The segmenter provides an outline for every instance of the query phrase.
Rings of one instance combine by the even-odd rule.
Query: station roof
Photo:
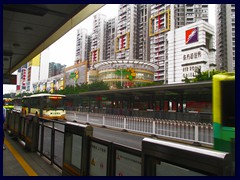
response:
[[[70,30],[86,18],[103,6],[103,4],[3,4],[3,73],[3,77],[11,75],[14,72],[48,47]]]
[[[203,82],[189,83],[169,84],[162,85],[156,86],[151,86],[135,88],[130,88],[111,90],[94,91],[88,92],[83,92],[76,95],[72,95],[72,96],[89,97],[93,96],[94,97],[101,95],[143,95],[141,96],[147,95],[176,94],[198,94],[211,93],[212,91],[212,81],[205,81]]]

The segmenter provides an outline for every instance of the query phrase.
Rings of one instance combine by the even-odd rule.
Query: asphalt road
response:
[[[114,130],[107,128],[93,127],[93,137],[95,137],[103,139],[127,146],[132,147],[137,149],[141,149],[141,143],[144,136],[142,136],[134,134],[127,132],[122,132],[118,130]]]

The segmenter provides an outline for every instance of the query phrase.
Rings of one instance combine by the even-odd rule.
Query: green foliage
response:
[[[187,83],[196,82],[205,81],[212,80],[213,76],[213,75],[221,73],[224,73],[221,71],[214,70],[210,71],[206,71],[202,72],[201,71],[199,68],[196,72],[197,74],[194,79],[191,79],[191,80],[186,77],[185,76],[184,82]]]
[[[157,82],[145,83],[143,83],[135,84],[135,87],[143,87],[152,86],[156,86],[163,85],[164,82],[162,81]]]
[[[57,91],[54,92],[54,93],[67,95],[68,94],[78,94],[82,92],[94,91],[103,90],[109,90],[109,88],[108,84],[102,81],[96,81],[90,84],[84,83],[79,86],[80,85],[72,86],[66,86],[65,89]]]
[[[199,72],[193,81],[194,82],[204,81],[208,80],[212,80],[213,76],[213,75],[221,73],[221,71],[211,70],[213,71],[209,71]]]
[[[3,94],[3,98],[11,98],[15,97],[15,93],[6,93],[8,94]]]
[[[124,87],[121,86],[121,82],[119,81],[115,83],[117,84],[116,85],[117,89],[122,89]]]
[[[22,92],[24,93],[20,93],[14,97],[20,97],[29,96],[33,94],[34,93],[30,93]]]
[[[184,82],[186,83],[190,83],[192,81],[186,77],[185,76]]]
[[[80,85],[72,86],[67,86],[62,90],[56,90],[52,93],[57,94],[61,94],[65,95],[70,94],[78,94],[82,92],[94,91],[103,90],[109,90],[109,88],[108,84],[102,81],[97,81],[90,84],[84,83],[79,86]],[[19,94],[15,97],[19,97],[28,96],[32,95],[34,93],[21,93],[23,94]],[[51,93],[47,91],[44,91],[40,92],[35,92],[34,94],[47,93]],[[8,97],[7,95],[6,97]]]
[[[88,85],[88,90],[91,91],[105,90],[109,90],[109,88],[108,84],[103,82],[104,81],[97,81],[95,82],[94,82]]]

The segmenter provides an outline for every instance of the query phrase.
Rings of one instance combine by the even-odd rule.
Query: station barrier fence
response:
[[[70,111],[75,111],[89,113],[95,113],[109,115],[118,115],[122,116],[139,117],[149,118],[164,119],[170,120],[187,121],[198,123],[204,123],[209,124],[207,123],[212,123],[212,114],[209,112],[200,112],[196,113],[196,111],[183,112],[165,111],[156,111],[152,109],[143,110],[135,109],[131,109],[111,108],[96,108],[98,107],[93,108],[85,107],[80,107],[82,108],[74,107],[76,108],[68,109]]]
[[[83,123],[87,123],[93,125],[97,125],[106,127],[115,128],[122,130],[139,133],[142,133],[146,135],[151,135],[169,139],[174,140],[183,141],[190,144],[194,143],[198,143],[209,147],[213,146],[213,127],[211,123],[197,123],[192,121],[184,120],[185,121],[156,118],[137,117],[133,116],[115,115],[108,114],[90,113],[75,111],[67,111],[66,119],[71,119]]]
[[[7,116],[6,127],[9,134],[25,143],[25,148],[47,158],[51,164],[57,166],[62,172],[62,176],[72,176],[76,175],[81,176],[168,176],[191,176],[214,175],[225,176],[234,175],[230,154],[200,147],[193,146],[151,138],[143,138],[141,149],[137,149],[92,136],[93,130],[92,125],[76,123],[72,121],[61,121],[49,120],[33,116],[23,116],[16,112],[7,111]],[[105,123],[110,123],[110,118],[106,116]],[[165,126],[169,126],[171,122],[164,122]],[[139,126],[139,128],[148,132],[143,126]],[[125,120],[129,125],[131,120],[125,119]],[[146,124],[152,120],[144,120]],[[123,127],[127,128],[129,126],[125,123]],[[111,121],[117,121],[119,117]]]

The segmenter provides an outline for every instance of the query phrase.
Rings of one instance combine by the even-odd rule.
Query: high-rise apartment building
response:
[[[116,39],[116,29],[117,21],[117,17],[113,18],[112,18],[107,21],[106,30],[106,60],[113,59],[117,58],[116,57],[115,49]]]
[[[17,76],[17,82],[16,93],[21,93],[25,92],[29,93],[33,92],[33,83],[38,81],[40,77],[40,64],[41,54],[39,54],[36,56],[27,63],[20,68],[18,69]]]
[[[57,75],[63,73],[65,68],[66,68],[66,65],[61,65],[60,63],[50,62],[49,65],[49,74],[48,72],[49,76],[48,77],[56,76]]]
[[[17,74],[17,80],[16,93],[19,94],[19,93],[26,92],[27,78],[27,63],[25,64],[20,68],[18,69]]]
[[[81,28],[83,29],[79,29],[77,30],[77,34],[76,51],[76,56],[74,64],[77,64],[81,62],[87,61],[89,58],[90,47],[89,45],[90,41],[88,40],[90,40],[87,29]]]
[[[38,81],[40,77],[39,78],[40,62],[41,54],[39,54],[27,63],[27,76],[26,91],[28,92],[32,92],[33,90],[33,85],[32,87],[33,82],[34,82]]]
[[[208,4],[151,4],[151,15],[149,25],[150,47],[150,61],[158,65],[159,69],[155,72],[154,77],[154,81],[162,81],[167,84],[168,63],[166,59],[167,59],[168,53],[167,49],[166,32],[173,30],[198,21],[201,20],[208,21]]]
[[[137,59],[145,61],[149,61],[150,57],[150,45],[149,32],[148,28],[150,15],[150,4],[139,4],[138,7],[138,13],[137,11],[138,16],[137,21],[138,19],[137,32]]]
[[[171,12],[171,5],[169,4],[155,4],[151,6],[151,16],[149,24],[150,47],[150,62],[157,64],[160,68],[155,72],[154,76],[154,80],[157,81],[164,81],[166,84],[166,80],[167,68],[166,70],[167,65],[166,63],[167,51],[166,46],[167,48],[166,33],[166,32],[170,31],[171,27],[170,24],[172,15],[174,18],[174,10],[173,8]]]
[[[137,21],[137,5],[135,4],[121,4],[119,5],[118,18],[117,29],[116,46],[116,50],[115,48],[116,54],[116,58],[119,59],[136,59],[137,57],[137,30],[138,26]]]
[[[208,4],[120,4],[118,10],[118,17],[106,21],[106,16],[100,14],[94,15],[93,26],[93,32],[91,39],[90,64],[96,63],[107,60],[114,59],[118,60],[121,59],[143,61],[148,61],[155,64],[159,67],[154,74],[154,81],[163,81],[164,83],[168,83],[168,62],[169,51],[168,49],[167,32],[177,29],[201,20],[208,22]],[[175,36],[179,36],[176,33]]]
[[[204,20],[204,21],[208,22],[208,4],[175,4],[174,6],[173,4],[174,17],[176,17],[174,23],[175,28],[183,27],[183,26],[196,22],[200,20]]]
[[[231,72],[231,71],[235,71],[235,4],[217,4],[216,7],[216,46],[217,44],[216,53],[216,69],[219,70],[223,70]]]
[[[44,80],[48,78],[49,69],[49,65],[50,49],[49,48],[45,49],[45,50],[41,52],[40,62],[40,66],[39,79],[37,80]]]
[[[201,20],[194,23],[172,30],[167,33],[166,40],[168,45],[167,47],[168,55],[166,60],[168,65],[167,70],[167,84],[179,83],[184,82],[186,78],[189,79],[194,79],[197,74],[197,70],[201,70],[201,72],[215,69],[215,35],[214,26],[202,20]]]
[[[91,64],[102,61],[102,60],[106,59],[106,54],[105,43],[106,45],[105,38],[106,40],[105,36],[106,20],[106,16],[102,14],[96,14],[95,16],[94,14],[93,25],[93,32],[91,36],[91,45],[90,60],[90,64]]]

